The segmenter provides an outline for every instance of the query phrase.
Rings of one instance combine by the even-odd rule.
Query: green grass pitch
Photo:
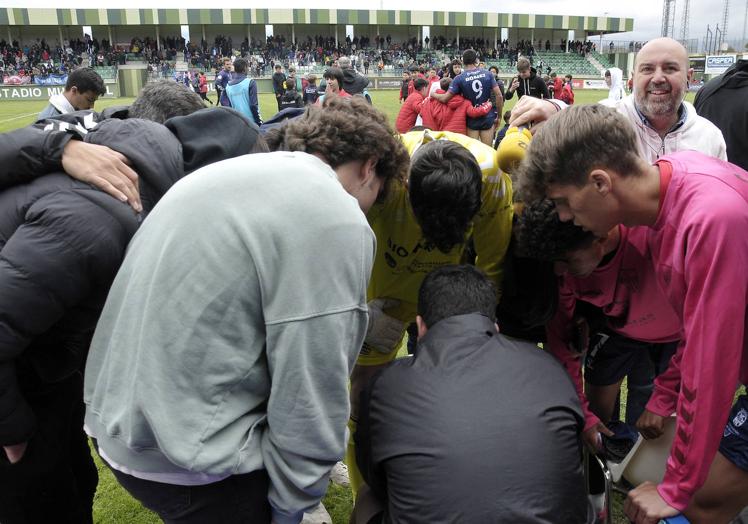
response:
[[[94,504],[94,522],[105,524],[145,524],[158,523],[159,519],[155,515],[144,508],[120,487],[109,470],[98,459],[94,453],[99,471],[100,480]],[[38,113],[47,105],[47,101],[1,101],[0,106],[0,133],[10,131],[33,123]],[[352,504],[350,490],[331,484],[323,503],[332,517],[333,524],[347,524]],[[394,90],[371,91],[373,104],[387,114],[393,126],[399,109],[398,92]],[[578,104],[593,103],[606,97],[608,92],[600,90],[577,90],[574,95]],[[260,94],[260,114],[267,119],[276,113],[276,104],[272,94]],[[117,99],[102,99],[96,103],[95,109],[99,111],[112,105],[129,105],[133,98],[119,98]],[[622,498],[616,494],[614,498],[614,523],[626,523],[621,510]],[[516,102],[516,98],[505,104],[505,110],[511,109]],[[692,101],[694,94],[689,94],[687,98]],[[215,93],[211,97],[215,102]]]

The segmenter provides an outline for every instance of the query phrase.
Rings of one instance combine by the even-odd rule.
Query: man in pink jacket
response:
[[[748,172],[729,163],[694,152],[681,152],[663,156],[652,166],[637,156],[637,136],[628,121],[615,110],[598,105],[573,107],[554,116],[535,135],[519,175],[524,199],[546,197],[554,201],[561,221],[571,221],[602,237],[617,224],[648,227],[646,243],[651,253],[657,281],[680,320],[684,339],[666,372],[656,379],[654,392],[638,425],[645,437],[654,438],[661,434],[665,417],[677,413],[676,433],[663,481],[657,485],[645,483],[630,492],[624,507],[627,516],[638,524],[658,523],[659,519],[683,512],[694,523],[728,523],[748,502],[748,395],[742,395],[732,407],[737,385],[748,382],[748,355],[746,350],[748,277],[745,267],[748,254]]]

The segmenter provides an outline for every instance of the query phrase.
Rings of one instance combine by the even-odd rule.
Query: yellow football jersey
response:
[[[385,312],[404,322],[411,322],[415,319],[418,290],[427,273],[434,269],[445,265],[459,263],[465,249],[464,245],[456,246],[448,253],[443,253],[436,248],[427,246],[412,210],[405,182],[393,183],[385,200],[373,206],[367,215],[368,220],[377,237],[377,251],[368,291],[368,299],[383,298],[393,298],[400,301],[400,305]],[[477,256],[476,263],[500,289],[503,259],[509,244],[512,230],[512,184],[508,175],[500,171],[495,150],[479,141],[457,133],[425,130],[412,132],[402,135],[402,140],[411,155],[423,144],[435,140],[449,140],[465,146],[475,157],[482,171],[483,183],[480,208],[468,233],[473,239]]]

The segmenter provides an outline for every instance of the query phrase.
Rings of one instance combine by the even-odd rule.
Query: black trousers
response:
[[[130,494],[147,508],[156,513],[167,524],[211,524],[215,523],[228,524],[267,524],[271,522],[271,510],[267,497],[269,482],[268,474],[264,469],[245,474],[232,476],[215,483],[197,486],[183,486],[144,480],[121,472],[110,467],[117,480]]]
[[[45,385],[37,391],[24,391],[25,398],[31,407],[37,419],[37,426],[34,434],[29,441],[23,459],[11,465],[0,449],[0,520],[2,524],[92,523],[93,500],[98,481],[98,475],[83,427],[85,409],[82,399],[82,375],[77,373],[64,381],[50,385]]]

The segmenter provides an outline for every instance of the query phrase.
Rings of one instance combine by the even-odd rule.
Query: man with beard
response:
[[[684,47],[674,39],[663,37],[648,42],[636,56],[632,96],[624,97],[613,106],[625,115],[635,128],[640,156],[651,162],[656,161],[660,156],[683,150],[694,150],[726,160],[725,142],[719,129],[706,119],[697,115],[692,104],[684,100],[687,87],[688,55]],[[518,126],[531,122],[538,123],[545,120],[559,110],[558,100],[552,102],[523,96],[513,110],[510,126]]]

